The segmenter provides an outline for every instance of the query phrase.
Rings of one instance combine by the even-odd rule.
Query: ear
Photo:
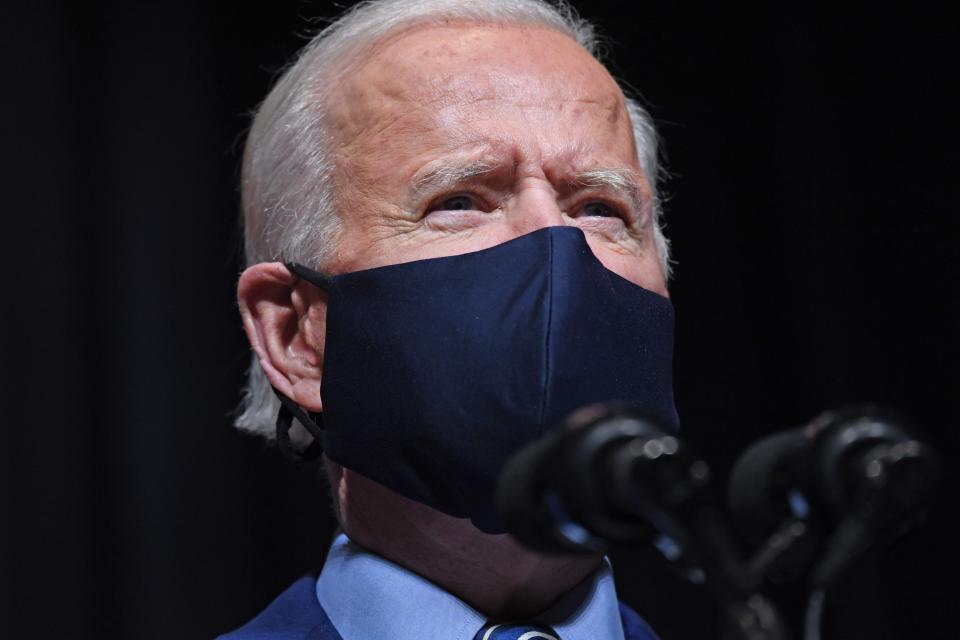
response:
[[[278,391],[309,411],[321,411],[320,384],[322,369],[326,322],[327,294],[317,287],[289,272],[282,263],[260,263],[247,268],[241,275],[238,285],[238,301],[245,331],[252,346],[269,381]]]

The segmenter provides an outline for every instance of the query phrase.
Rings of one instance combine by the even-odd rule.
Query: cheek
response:
[[[366,225],[356,223],[346,225],[340,238],[336,268],[343,272],[434,258],[465,254],[487,249],[512,239],[516,236],[499,215],[490,220],[490,214],[455,214],[430,216],[429,222],[403,221],[381,217],[371,216],[373,222]]]
[[[440,257],[470,253],[488,249],[513,239],[517,236],[499,215],[490,219],[490,214],[479,214],[487,219],[476,220],[458,219],[455,215],[450,216],[451,220],[442,220],[438,218],[427,225],[418,240],[418,246],[412,249],[418,254],[416,259]],[[468,218],[474,214],[466,214]]]
[[[626,253],[612,249],[608,244],[592,238],[588,235],[588,242],[595,255],[606,268],[620,276],[642,287],[665,297],[670,297],[655,252],[651,251],[646,251],[641,255]]]

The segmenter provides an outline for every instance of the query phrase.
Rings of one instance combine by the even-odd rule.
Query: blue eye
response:
[[[584,205],[582,210],[584,216],[597,217],[618,217],[619,215],[617,211],[611,206],[601,202],[591,202]]]
[[[445,199],[438,204],[433,210],[452,211],[457,211],[476,210],[479,208],[472,197],[465,195],[457,195]]]

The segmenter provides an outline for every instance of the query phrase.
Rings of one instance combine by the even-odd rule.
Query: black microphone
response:
[[[709,467],[655,418],[623,407],[595,405],[572,414],[561,427],[513,456],[500,475],[496,505],[505,528],[527,547],[545,553],[593,553],[606,551],[610,543],[653,544],[683,579],[703,586],[711,592],[723,611],[724,639],[784,640],[789,636],[775,607],[761,594],[745,575],[723,518],[711,497]]]
[[[645,543],[662,534],[683,536],[682,528],[675,523],[675,514],[698,500],[709,479],[708,466],[690,455],[683,443],[655,418],[617,406],[594,405],[575,412],[557,429],[512,457],[499,477],[497,509],[505,527],[526,546],[545,553],[601,552],[607,549],[610,542]]]
[[[872,405],[861,405],[825,412],[808,425],[766,437],[749,448],[734,465],[729,486],[730,509],[743,534],[754,543],[778,539],[775,531],[799,530],[805,540],[795,546],[791,553],[759,553],[754,568],[763,574],[810,572],[810,584],[818,589],[828,586],[867,550],[904,532],[917,521],[930,501],[940,476],[940,463],[931,448],[916,438],[912,424],[892,411]]]

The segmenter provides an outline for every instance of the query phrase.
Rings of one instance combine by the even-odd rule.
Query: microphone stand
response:
[[[788,640],[790,636],[778,610],[760,590],[765,571],[762,564],[754,563],[754,568],[742,561],[734,543],[730,528],[710,488],[710,469],[704,461],[690,455],[685,446],[673,436],[622,425],[609,428],[607,438],[601,437],[602,427],[596,429],[597,445],[581,447],[587,451],[602,452],[619,437],[629,434],[631,441],[601,458],[604,463],[592,465],[603,470],[607,509],[646,521],[656,531],[653,544],[670,563],[678,576],[708,590],[721,608],[724,623],[723,640]],[[789,535],[782,535],[768,542],[766,556],[774,557],[791,545]]]
[[[779,611],[761,591],[763,571],[757,572],[741,561],[725,519],[711,500],[694,500],[676,505],[671,516],[657,518],[652,523],[658,532],[653,544],[669,562],[680,578],[698,585],[710,592],[721,609],[724,627],[721,637],[725,640],[788,640],[790,635]],[[781,544],[779,540],[767,547],[774,548]]]
[[[497,507],[509,531],[530,548],[553,553],[594,553],[606,550],[610,542],[653,543],[682,579],[705,588],[719,605],[724,619],[723,640],[787,640],[790,636],[780,613],[761,590],[768,575],[784,569],[811,571],[805,624],[806,640],[819,639],[819,622],[827,589],[884,531],[901,529],[912,524],[939,476],[939,463],[924,444],[904,437],[900,430],[863,420],[836,421],[840,427],[829,431],[826,451],[839,461],[853,443],[870,445],[865,452],[855,451],[850,466],[861,476],[858,494],[846,499],[845,516],[835,523],[823,522],[801,491],[789,491],[784,503],[789,506],[777,528],[745,562],[740,555],[726,518],[710,488],[710,468],[656,421],[624,408],[597,405],[571,415],[561,429],[516,454],[501,473]],[[759,450],[764,455],[789,453],[781,445],[793,442],[778,436],[777,448]],[[849,481],[850,474],[834,474]]]

